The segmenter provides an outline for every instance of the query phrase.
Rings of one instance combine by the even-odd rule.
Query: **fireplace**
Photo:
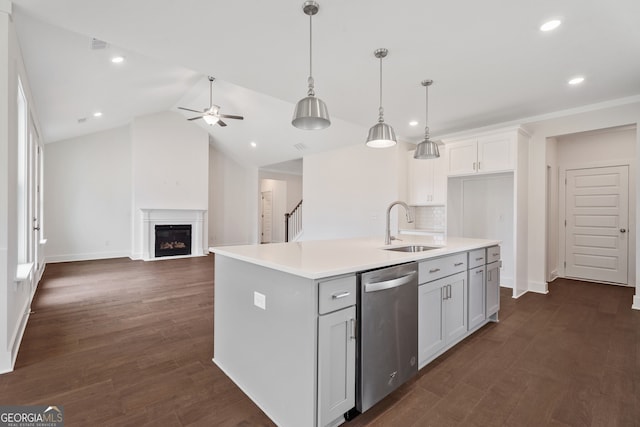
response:
[[[192,227],[190,224],[182,225],[155,225],[155,257],[190,255],[192,246]]]
[[[173,256],[201,256],[205,255],[204,249],[204,232],[203,228],[206,210],[190,209],[149,209],[145,208],[140,210],[140,224],[141,232],[139,236],[139,252],[135,252],[136,256],[133,259],[142,259],[146,261],[156,260],[164,260],[169,259]],[[190,242],[190,247],[186,242],[182,242],[189,248],[185,255],[174,255],[170,256],[167,254],[160,256],[156,256],[156,226],[173,226],[191,225]]]

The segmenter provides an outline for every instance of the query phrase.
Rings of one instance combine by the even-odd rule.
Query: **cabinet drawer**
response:
[[[467,270],[467,252],[462,253],[451,255],[426,261],[419,263],[419,283],[424,283]]]
[[[500,260],[500,246],[494,246],[487,248],[487,263],[491,263]]]
[[[469,259],[468,263],[469,269],[485,265],[486,261],[486,248],[475,250],[469,252]]]
[[[356,275],[319,282],[319,314],[324,314],[356,304]]]

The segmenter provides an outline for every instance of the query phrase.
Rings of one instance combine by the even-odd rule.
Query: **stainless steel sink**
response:
[[[420,245],[409,245],[407,246],[399,246],[386,248],[382,248],[385,250],[401,252],[421,252],[430,250],[434,249],[438,249],[438,247],[432,247]]]

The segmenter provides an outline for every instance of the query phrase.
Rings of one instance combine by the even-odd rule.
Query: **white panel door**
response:
[[[273,209],[272,202],[273,196],[271,191],[265,191],[261,193],[261,208],[262,212],[261,215],[262,219],[261,224],[262,229],[261,232],[261,243],[272,243],[273,223]]]
[[[627,284],[628,222],[628,167],[624,166],[566,170],[566,188],[565,275],[572,278]]]

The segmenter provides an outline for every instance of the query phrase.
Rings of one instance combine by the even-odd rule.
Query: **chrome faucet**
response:
[[[407,222],[409,223],[413,223],[413,219],[410,208],[405,202],[399,201],[394,201],[388,206],[386,214],[386,224],[385,241],[385,245],[391,244],[391,240],[396,240],[395,236],[391,236],[390,229],[390,214],[391,210],[394,205],[401,205],[405,209]]]

